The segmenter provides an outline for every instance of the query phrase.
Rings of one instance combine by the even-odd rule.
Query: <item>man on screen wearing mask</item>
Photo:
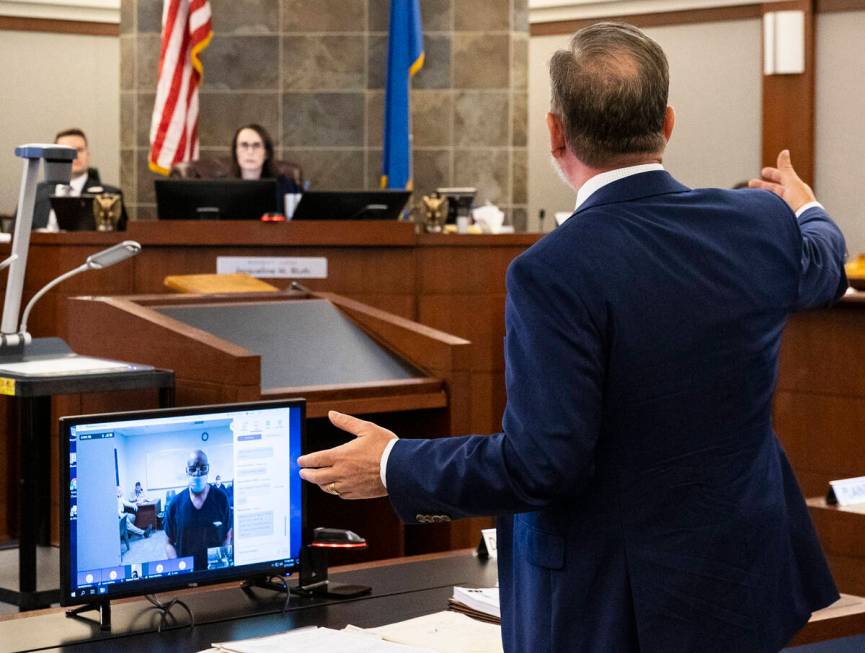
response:
[[[233,535],[230,520],[230,512],[227,498],[223,492],[213,491],[208,481],[209,465],[206,453],[200,450],[195,450],[190,453],[186,463],[186,474],[188,482],[188,491],[179,493],[170,504],[166,514],[165,531],[167,537],[166,550],[166,557],[170,559],[190,556],[194,557],[194,571],[207,569],[208,549],[231,545]]]

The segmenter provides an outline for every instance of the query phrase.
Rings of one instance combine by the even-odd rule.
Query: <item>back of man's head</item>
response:
[[[69,136],[76,136],[81,138],[87,145],[87,138],[85,134],[82,129],[76,128],[68,128],[70,129],[65,129],[57,133],[55,136],[54,142],[57,143],[61,138]]]
[[[561,119],[568,147],[578,159],[588,166],[597,168],[612,167],[637,156],[662,152],[665,146],[664,123],[668,97],[669,77],[667,60],[659,45],[634,26],[617,23],[598,23],[579,30],[572,38],[569,50],[560,50],[553,55],[550,66],[552,92],[551,111]]]

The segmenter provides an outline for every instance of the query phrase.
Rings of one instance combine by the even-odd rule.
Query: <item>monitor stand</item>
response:
[[[255,587],[286,594],[282,612],[286,613],[290,604],[290,600],[291,594],[286,580],[281,576],[267,576],[261,577],[249,578],[241,584],[241,589],[248,597],[254,597],[251,589]]]
[[[111,632],[111,610],[110,601],[105,600],[86,604],[72,609],[68,609],[64,615],[68,618],[73,618],[99,625],[100,631]],[[98,620],[93,618],[80,616],[87,611],[95,610],[99,612],[99,616]]]

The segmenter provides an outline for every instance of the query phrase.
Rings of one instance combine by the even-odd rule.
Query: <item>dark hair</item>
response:
[[[70,136],[77,136],[82,138],[87,145],[87,138],[85,134],[81,129],[77,128],[70,128],[58,132],[55,136],[54,142],[56,143],[61,137]]]
[[[232,166],[232,172],[235,177],[240,177],[241,173],[237,157],[237,144],[239,135],[242,130],[247,129],[255,131],[262,140],[265,148],[265,157],[262,168],[261,178],[276,178],[276,172],[274,164],[274,148],[273,141],[266,129],[260,125],[252,123],[239,127],[233,136],[231,148]]]
[[[592,167],[612,165],[631,155],[661,152],[665,146],[664,123],[668,97],[669,75],[667,60],[660,46],[638,29],[628,24],[604,22],[594,24],[576,32],[571,40],[570,49],[557,51],[550,61],[551,93],[551,111],[562,119],[567,145],[578,159]]]

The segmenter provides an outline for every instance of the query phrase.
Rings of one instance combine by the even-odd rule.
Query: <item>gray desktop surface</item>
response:
[[[290,387],[370,383],[417,378],[425,375],[380,345],[328,301],[311,299],[169,307],[156,309],[162,314],[241,346],[261,356],[261,391]]]

